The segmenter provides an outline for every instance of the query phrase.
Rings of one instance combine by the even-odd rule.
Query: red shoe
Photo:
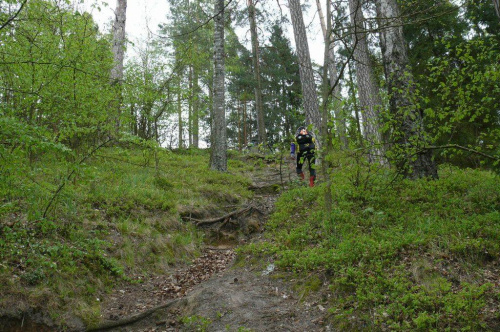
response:
[[[315,176],[311,176],[310,178],[309,185],[310,187],[314,187]]]

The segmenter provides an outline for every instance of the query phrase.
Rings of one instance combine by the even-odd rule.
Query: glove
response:
[[[296,157],[295,153],[291,153],[291,154],[290,156],[293,161],[294,159],[295,161]]]

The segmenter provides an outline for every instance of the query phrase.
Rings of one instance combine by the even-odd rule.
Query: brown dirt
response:
[[[103,326],[99,331],[324,331],[329,330],[328,326],[322,326],[325,310],[319,303],[313,303],[301,302],[299,295],[292,291],[286,283],[260,271],[244,268],[230,268],[220,274],[216,274],[208,280],[197,285],[182,298],[166,302],[162,305],[151,310],[135,316],[123,317],[118,321]]]

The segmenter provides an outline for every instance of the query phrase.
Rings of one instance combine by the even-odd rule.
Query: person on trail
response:
[[[299,178],[303,180],[305,177],[304,173],[302,169],[303,165],[306,159],[308,162],[310,176],[309,183],[309,187],[314,187],[315,177],[316,179],[315,162],[315,139],[312,134],[308,132],[307,128],[301,125],[297,130],[294,140],[291,144],[291,158],[296,160],[296,171]]]

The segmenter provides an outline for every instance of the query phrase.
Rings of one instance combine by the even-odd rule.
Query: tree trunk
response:
[[[376,82],[373,70],[374,66],[369,54],[366,30],[364,26],[364,18],[360,0],[349,0],[350,14],[351,23],[354,29],[355,44],[354,55],[356,70],[356,78],[358,86],[359,104],[361,109],[363,128],[363,135],[368,144],[368,158],[370,162],[374,162],[385,163],[383,158],[384,152],[382,145],[382,138],[380,125],[380,110],[382,103],[378,86]]]
[[[336,128],[341,142],[341,146],[345,149],[348,149],[347,128],[345,114],[342,112],[341,91],[340,81],[338,79],[338,72],[336,66],[336,61],[334,47],[334,38],[331,29],[328,30],[324,15],[322,9],[320,0],[316,0],[317,8],[324,39],[325,45],[329,44],[327,63],[327,66],[329,75],[330,89],[333,89],[333,112],[334,110]],[[327,18],[331,15],[328,11],[331,6],[331,0],[327,0]],[[323,119],[323,121],[327,121],[330,119]],[[328,25],[332,25],[330,21]]]
[[[111,108],[116,112],[115,119],[116,131],[119,132],[120,123],[122,96],[121,88],[123,77],[123,68],[125,48],[125,38],[126,16],[127,0],[117,0],[117,5],[115,13],[115,19],[112,30],[113,34],[112,49],[114,60],[114,65],[110,73],[110,80],[112,85],[116,86],[116,97]]]
[[[498,0],[493,0],[494,5],[496,12],[498,18],[500,19],[500,1]]]
[[[331,4],[330,0],[327,0],[327,24],[323,31],[325,39],[324,64],[323,71],[323,121],[321,129],[321,135],[325,140],[325,147],[324,156],[328,155],[332,150],[332,141],[329,136],[327,118],[328,120],[328,102],[330,95],[330,86],[328,83],[328,72],[332,75],[330,68],[330,61],[332,61],[332,55],[331,55],[333,48],[331,44],[332,41],[329,37],[332,31],[331,22]],[[324,193],[324,199],[325,209],[329,215],[332,211],[333,205],[333,200],[331,190],[332,181],[330,176],[331,162],[325,157],[322,163],[321,162],[323,176],[325,177],[326,183],[326,187]],[[320,17],[322,16],[319,1],[317,1],[318,9],[320,13]],[[347,148],[347,142],[345,147]],[[323,18],[321,18],[322,22]]]
[[[299,61],[299,73],[301,82],[306,119],[307,125],[312,124],[318,131],[321,127],[321,118],[319,110],[316,88],[308,44],[307,37],[300,4],[300,0],[289,0],[289,5],[295,40],[297,53]]]
[[[193,105],[192,134],[192,143],[194,148],[199,148],[199,123],[200,101],[200,94],[201,90],[199,84],[199,74],[200,68],[199,61],[192,58],[194,61],[193,68],[193,82],[192,101]],[[194,51],[194,57],[197,57],[199,53],[198,45],[200,42],[199,37],[196,33],[194,36],[194,43],[193,47]],[[195,1],[195,24],[198,25],[200,24],[199,13],[199,1]]]
[[[244,99],[243,104],[243,144],[246,147],[248,144],[248,139],[247,120],[247,108],[246,99]]]
[[[113,39],[112,50],[114,58],[114,65],[111,71],[111,82],[114,84],[122,82],[123,76],[123,68],[125,48],[125,36],[126,16],[127,0],[117,0],[117,5],[115,15],[115,20],[113,26]]]
[[[183,128],[182,111],[181,92],[181,85],[179,81],[177,100],[178,112],[178,147],[179,149],[183,148]]]
[[[241,151],[243,148],[243,141],[241,136],[243,132],[242,128],[241,126],[243,125],[243,121],[241,121],[243,111],[241,107],[241,99],[238,99],[238,151],[242,152]]]
[[[381,24],[380,28],[381,46],[389,97],[389,104],[392,120],[395,124],[392,134],[396,143],[393,149],[399,171],[409,178],[419,178],[428,177],[437,178],[437,167],[432,158],[430,150],[425,150],[426,142],[422,113],[420,109],[409,98],[414,95],[415,89],[411,72],[408,67],[408,61],[407,50],[403,36],[403,31],[399,8],[395,0],[377,0],[377,16]]]
[[[189,84],[189,88],[188,90],[190,95],[188,99],[188,145],[186,146],[190,147],[193,146],[193,135],[192,137],[193,131],[193,106],[194,98],[193,100],[194,95],[193,90],[193,65],[189,65],[188,69],[189,71],[188,78]]]
[[[217,0],[215,4],[215,10],[214,45],[214,76],[213,89],[214,93],[213,102],[213,118],[212,123],[213,139],[211,148],[210,169],[224,172],[227,171],[227,147],[226,132],[225,109],[225,88],[224,83],[225,71],[224,48],[224,0]]]
[[[357,93],[354,82],[352,71],[352,66],[349,66],[348,69],[349,75],[349,79],[348,84],[350,89],[350,93],[353,99],[353,103],[355,115],[357,131],[357,137],[359,144],[360,147],[364,148],[364,143],[363,138],[362,136],[363,132],[361,128],[361,118],[359,113],[360,113],[358,105],[356,93]]]
[[[198,68],[195,66],[193,70],[193,92],[192,101],[193,105],[192,132],[193,147],[198,149],[199,145],[199,96],[200,92],[199,83],[199,79]]]
[[[252,44],[252,52],[254,72],[255,86],[255,103],[257,116],[258,142],[262,144],[265,144],[267,140],[266,133],[262,100],[262,93],[260,71],[260,67],[259,46],[256,23],[255,18],[255,8],[253,0],[247,0],[248,12],[250,24],[250,28]]]

